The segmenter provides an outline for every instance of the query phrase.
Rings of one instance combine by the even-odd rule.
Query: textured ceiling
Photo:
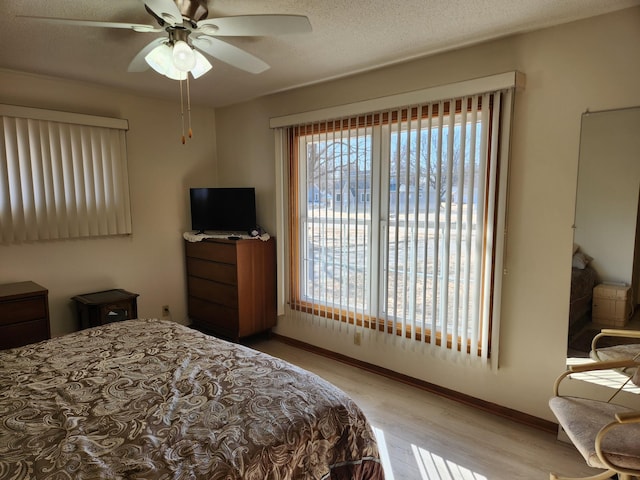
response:
[[[225,37],[227,41],[266,61],[272,68],[255,76],[213,59],[213,70],[191,84],[192,101],[212,106],[227,105],[271,93],[375,68],[511,34],[559,24],[638,5],[639,0],[319,0],[208,0],[209,18],[236,15],[270,13],[307,15],[314,29],[312,33],[273,37]],[[100,21],[151,24],[153,20],[139,0],[0,0],[0,68],[69,78],[111,86],[152,96],[176,95],[178,84],[149,70],[141,73],[127,73],[127,66],[137,52],[161,33],[139,33],[129,30],[51,24],[25,20],[16,15],[57,17]]]

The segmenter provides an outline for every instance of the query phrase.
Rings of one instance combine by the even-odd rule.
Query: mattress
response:
[[[134,319],[85,330],[24,347],[0,351],[0,479],[260,479],[384,479],[373,430],[361,410],[344,392],[316,375],[274,357],[243,346],[217,339],[173,322],[151,319]]]

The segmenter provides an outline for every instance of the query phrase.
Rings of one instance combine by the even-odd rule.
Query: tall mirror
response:
[[[569,356],[588,356],[591,338],[602,328],[627,328],[640,327],[636,308],[639,302],[640,260],[639,210],[640,192],[640,107],[596,112],[586,112],[582,115],[574,232],[569,328]]]

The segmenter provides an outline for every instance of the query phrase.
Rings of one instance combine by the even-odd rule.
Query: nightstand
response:
[[[76,304],[76,308],[81,329],[97,326],[124,320],[137,318],[137,300],[138,294],[129,292],[121,288],[79,295],[72,297],[72,299]]]

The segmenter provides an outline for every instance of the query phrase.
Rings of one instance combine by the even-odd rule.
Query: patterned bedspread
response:
[[[346,394],[314,374],[260,352],[211,337],[172,322],[156,320],[129,320],[75,333],[36,344],[0,352],[0,479],[257,479],[384,479],[373,433],[362,412]]]

